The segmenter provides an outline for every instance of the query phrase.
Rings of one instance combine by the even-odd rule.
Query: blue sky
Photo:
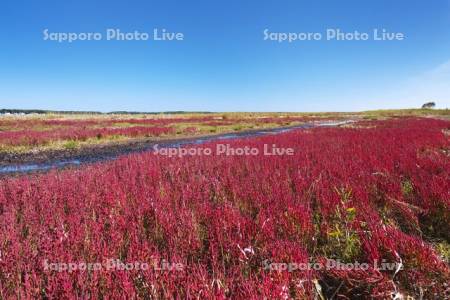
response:
[[[435,100],[440,108],[450,107],[450,0],[422,1],[389,0],[349,1],[301,1],[297,0],[267,1],[218,0],[178,1],[23,1],[3,0],[0,4],[0,107],[66,110],[90,110],[109,111],[116,110],[149,111],[185,110],[206,111],[352,111],[368,109],[417,107],[429,100]],[[77,41],[72,43],[43,40],[43,30],[47,29],[51,32],[99,32],[103,34],[107,28],[117,28],[124,32],[137,30],[152,33],[154,28],[184,33],[184,41]],[[339,28],[346,33],[355,31],[372,33],[374,28],[403,33],[407,38],[402,41],[336,41],[332,40],[284,42],[265,41],[263,32],[266,28],[271,32],[324,32],[329,28]]]

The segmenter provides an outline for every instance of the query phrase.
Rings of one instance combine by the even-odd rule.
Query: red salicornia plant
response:
[[[130,155],[111,162],[94,164],[86,167],[0,180],[0,298],[146,298],[248,299],[363,298],[383,299],[408,295],[428,299],[445,299],[449,286],[448,248],[450,227],[450,170],[448,120],[410,119],[359,122],[348,128],[317,128],[261,137],[227,141],[233,147],[255,147],[263,151],[263,144],[294,148],[293,156],[191,156],[170,158],[150,153]],[[100,263],[109,259],[151,263],[151,267],[126,270],[74,270],[70,272],[46,268],[46,263]],[[338,262],[351,264],[344,268],[323,268],[328,264]],[[182,265],[182,269],[162,268],[161,263]],[[356,263],[365,264],[365,268],[353,268]],[[216,143],[201,145],[214,148]],[[309,263],[319,267],[303,267]]]

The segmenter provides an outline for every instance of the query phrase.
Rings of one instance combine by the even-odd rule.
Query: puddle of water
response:
[[[304,129],[322,126],[337,126],[355,122],[352,120],[345,120],[347,121],[312,123],[299,125],[286,128],[277,128],[251,132],[241,133],[232,133],[224,134],[219,136],[203,137],[194,140],[168,143],[164,143],[158,144],[158,148],[177,148],[188,145],[199,145],[208,142],[218,140],[225,140],[230,139],[230,140],[242,138],[264,136],[263,135],[284,133],[299,129]],[[83,160],[77,159],[61,161],[56,161],[43,164],[29,164],[5,166],[0,167],[0,174],[19,173],[25,173],[35,171],[43,171],[55,168],[60,168],[72,165],[80,165],[83,163],[97,162],[116,159],[117,157],[131,153],[138,152],[144,152],[153,151],[153,145],[146,149],[139,151],[130,151],[117,155],[111,155],[103,157],[92,158]]]
[[[80,165],[82,161],[74,159],[76,160],[61,161],[48,164],[34,164],[16,165],[6,166],[0,167],[0,173],[4,174],[11,173],[24,173],[34,171],[48,170],[54,168],[58,168],[67,166],[72,165]]]
[[[316,126],[336,126],[343,125],[355,122],[354,120],[346,120],[348,121],[334,122],[326,122],[317,124]]]

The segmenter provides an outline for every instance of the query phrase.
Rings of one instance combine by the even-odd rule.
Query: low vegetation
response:
[[[450,277],[448,262],[450,222],[450,178],[449,137],[442,132],[450,127],[449,121],[426,118],[398,118],[386,120],[364,120],[350,128],[316,128],[228,142],[233,147],[251,146],[262,150],[264,143],[294,148],[294,156],[215,156],[172,158],[146,153],[130,155],[115,161],[95,164],[80,168],[0,180],[0,298],[135,298],[162,299],[211,298],[324,299],[377,299],[400,298],[446,299]],[[101,263],[109,259],[117,259],[124,263],[147,262],[151,268],[123,270],[64,270],[45,267],[51,263]],[[365,264],[365,269],[350,266],[323,268],[330,263]],[[180,269],[161,268],[161,262],[181,265]],[[308,263],[319,264],[319,268],[297,268]],[[215,147],[214,142],[201,147]]]

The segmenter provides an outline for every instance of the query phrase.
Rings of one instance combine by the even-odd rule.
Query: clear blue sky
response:
[[[104,111],[121,110],[144,111],[186,110],[233,111],[349,111],[379,108],[417,107],[427,100],[435,100],[440,107],[450,107],[450,0],[423,1],[399,0],[335,1],[263,0],[131,1],[39,1],[1,0],[0,8],[0,107],[66,110],[97,110]],[[118,28],[124,31],[152,32],[155,28],[184,33],[184,40],[176,42],[140,41],[91,41],[64,43],[43,40],[43,31],[46,27],[51,32],[103,32],[108,28]],[[266,27],[272,32],[323,32],[328,28],[339,28],[345,31],[371,32],[375,28],[405,33],[405,41],[307,41],[287,43],[263,40]]]

